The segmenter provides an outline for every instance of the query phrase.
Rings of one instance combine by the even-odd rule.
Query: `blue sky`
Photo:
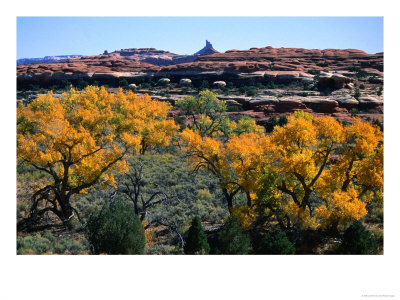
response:
[[[169,51],[180,54],[193,54],[204,46],[206,38],[212,43],[215,49],[221,52],[232,49],[248,49],[252,47],[291,47],[315,49],[338,48],[342,49],[351,48],[363,50],[368,53],[383,52],[383,17],[378,17],[17,17],[17,58],[36,57],[42,57],[48,55],[61,55],[76,54],[89,55],[100,54],[105,50],[112,51],[124,48],[140,48],[151,47]]]

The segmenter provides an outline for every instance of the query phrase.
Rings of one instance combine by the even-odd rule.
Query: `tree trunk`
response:
[[[73,215],[73,210],[70,204],[70,197],[64,195],[58,199],[57,200],[58,204],[60,205],[61,211],[59,211],[58,217],[60,218],[67,230],[73,229],[72,228],[71,219]]]
[[[225,198],[227,201],[229,212],[230,210],[233,206],[233,195],[228,193],[227,189],[225,188],[223,189],[223,193],[225,197]]]
[[[334,220],[336,221],[332,222],[328,230],[329,233],[334,236],[338,236],[339,234],[338,228],[337,228],[339,224],[339,221],[338,220]]]
[[[252,206],[251,201],[250,193],[248,192],[246,192],[247,202],[247,206],[250,207]]]

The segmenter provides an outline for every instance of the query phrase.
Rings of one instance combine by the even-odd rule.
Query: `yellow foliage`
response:
[[[347,220],[362,218],[366,213],[365,204],[371,201],[382,202],[383,194],[383,136],[379,129],[358,119],[354,119],[354,123],[346,127],[332,117],[316,117],[304,112],[297,112],[288,118],[288,123],[282,127],[276,127],[271,136],[255,131],[231,135],[225,144],[217,137],[204,137],[190,129],[186,129],[180,134],[184,149],[188,151],[193,168],[205,167],[217,176],[221,187],[233,192],[238,189],[250,197],[249,203],[253,208],[262,209],[263,204],[268,211],[278,209],[284,213],[283,220],[289,219],[291,224],[306,228],[326,228],[331,224],[343,223]],[[244,228],[248,227],[255,215],[251,207],[233,207],[231,211],[238,215]],[[232,127],[234,132],[239,124],[233,122]],[[326,202],[322,206],[315,199]],[[260,195],[260,200],[255,195],[256,193]],[[273,174],[273,177],[264,175],[266,174]]]
[[[270,138],[265,158],[267,160],[266,167],[268,171],[277,175],[275,182],[277,190],[290,199],[288,203],[282,197],[282,206],[286,214],[293,223],[298,224],[302,227],[315,228],[320,224],[325,228],[330,224],[350,219],[358,219],[366,214],[365,203],[375,200],[381,203],[383,184],[383,136],[381,131],[377,128],[356,118],[351,126],[344,127],[332,117],[326,117],[314,118],[309,114],[297,111],[293,116],[289,116],[287,125],[276,128]],[[328,203],[314,209],[314,214],[311,210],[312,204],[311,194]]]
[[[261,142],[260,135],[253,133],[247,133],[239,136],[235,136],[230,139],[226,145],[226,154],[230,162],[230,166],[234,171],[238,178],[237,182],[245,191],[254,192],[258,189],[258,177],[259,179],[263,160],[263,150]]]
[[[146,248],[150,248],[154,246],[155,239],[154,236],[154,229],[155,228],[149,227],[145,229],[145,236]],[[142,224],[144,228],[149,224],[145,221],[143,221]]]
[[[254,119],[245,116],[241,118],[238,122],[232,121],[231,120],[230,127],[231,135],[240,135],[244,133],[252,133],[263,134],[265,131],[263,127],[257,125]]]
[[[352,187],[345,192],[343,191],[335,191],[332,196],[327,198],[327,204],[322,205],[316,208],[315,211],[316,218],[320,220],[322,228],[327,228],[330,224],[343,222],[353,220],[359,220],[367,214],[366,203],[362,202],[358,197],[357,191]]]
[[[380,142],[383,141],[383,132],[378,128],[366,122],[362,122],[360,118],[353,118],[353,125],[346,127],[346,136],[349,141],[352,142],[351,146],[353,152],[359,155],[369,156],[373,155]]]
[[[288,218],[290,219],[291,223],[305,229],[316,229],[319,225],[316,218],[311,216],[309,209],[298,206],[294,201],[289,201],[289,202],[285,204],[284,203],[282,207]]]
[[[231,213],[237,216],[239,220],[239,222],[241,226],[244,231],[248,231],[250,228],[252,223],[256,220],[257,214],[257,213],[247,206],[235,206],[230,209]]]
[[[266,143],[260,138],[264,135],[253,133],[246,133],[236,136],[232,136],[230,140],[225,144],[216,138],[212,137],[202,137],[191,129],[185,129],[180,135],[183,147],[190,155],[189,161],[194,169],[203,167],[216,175],[219,180],[221,188],[225,188],[232,191],[239,187],[244,191],[255,193],[258,186],[257,183],[262,167],[262,161],[263,147]]]
[[[153,100],[147,95],[139,97],[130,91],[125,94],[121,89],[115,94],[108,93],[104,87],[89,86],[82,93],[72,89],[57,98],[50,92],[46,95],[39,96],[31,103],[25,106],[20,104],[17,109],[17,159],[22,161],[50,175],[56,182],[61,182],[76,193],[82,192],[98,181],[116,186],[116,181],[112,174],[113,171],[128,172],[128,167],[124,158],[130,153],[144,153],[146,149],[156,146],[167,146],[179,128],[172,120],[165,119],[171,106],[169,103]]]

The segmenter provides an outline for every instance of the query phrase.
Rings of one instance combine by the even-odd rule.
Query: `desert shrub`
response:
[[[304,97],[308,97],[308,93],[307,92],[303,92],[299,94],[299,96]]]
[[[210,247],[207,241],[207,238],[203,230],[200,220],[200,218],[196,216],[192,221],[191,227],[190,227],[188,232],[188,236],[185,243],[184,250],[185,254],[208,254],[210,250]]]
[[[145,254],[152,255],[170,255],[183,254],[181,249],[175,246],[169,245],[155,245],[154,247],[148,248],[146,249]]]
[[[382,223],[383,225],[384,213],[383,208],[372,204],[370,204],[366,207],[368,208],[368,212],[364,219],[365,222],[368,223]]]
[[[227,108],[227,112],[237,112],[244,111],[244,110],[242,106],[234,105],[228,105]]]
[[[233,83],[231,82],[227,82],[226,88],[230,90],[234,88],[235,87]]]
[[[350,125],[351,125],[351,123],[345,120],[344,120],[341,122],[344,127],[346,127]]]
[[[250,238],[248,234],[244,233],[240,225],[238,217],[234,215],[230,215],[227,219],[222,230],[218,234],[218,249],[221,254],[248,254],[250,243]]]
[[[276,89],[276,86],[274,82],[272,81],[268,81],[266,85],[264,86],[268,89]]]
[[[377,228],[372,229],[371,232],[375,239],[378,244],[379,249],[380,248],[383,248],[384,234],[384,233],[382,228],[377,227]]]
[[[200,85],[199,88],[200,91],[203,90],[209,89],[210,85],[208,81],[207,80],[203,80]]]
[[[187,94],[189,90],[188,86],[184,86],[183,88],[182,86],[181,93],[181,94],[186,95]],[[189,83],[188,85],[190,85]]]
[[[242,86],[238,89],[240,93],[241,94],[245,94],[245,95],[250,97],[252,96],[256,96],[258,90],[256,86],[252,85],[253,86]]]
[[[246,93],[245,91],[246,96],[253,97],[251,96],[256,96],[257,94],[257,88],[253,86],[252,86],[248,88],[247,87]]]
[[[303,87],[303,81],[299,80],[295,80],[297,81],[291,81],[291,82],[287,84],[287,86],[292,87]]]
[[[150,89],[152,88],[152,84],[149,82],[144,82],[140,84],[140,88],[143,89]]]
[[[288,121],[286,116],[280,116],[277,120],[275,116],[273,116],[269,118],[265,125],[266,131],[268,132],[272,132],[275,126],[281,126],[281,127],[286,125]]]
[[[253,240],[253,245],[255,253],[260,254],[295,254],[295,249],[294,245],[290,242],[285,233],[278,228],[274,228],[269,230],[265,236],[260,239]]]
[[[78,80],[76,84],[76,87],[79,89],[84,89],[90,84],[87,81],[83,80]]]
[[[221,89],[223,90],[222,91],[223,95],[231,95],[231,90],[229,88],[225,87]]]
[[[44,254],[42,253],[50,252],[52,248],[52,244],[50,240],[48,238],[44,237],[39,234],[33,235],[35,236],[19,237],[17,239],[17,254]]]
[[[360,84],[359,88],[361,89],[365,89],[365,85],[364,84]]]
[[[256,85],[256,83],[254,79],[253,78],[249,78],[251,79],[248,81],[248,86],[251,87],[255,87]]]
[[[175,123],[179,125],[181,130],[185,129],[186,127],[186,123],[185,125],[186,118],[183,116],[178,116],[174,117],[174,119]]]
[[[38,91],[40,90],[40,86],[39,85],[29,84],[28,86],[28,90],[31,91]]]
[[[361,69],[360,67],[353,66],[351,67],[350,68],[349,66],[348,71],[358,73],[362,70]]]
[[[213,205],[213,200],[214,195],[210,193],[209,189],[199,189],[197,192],[196,199],[193,203],[192,209],[192,213],[199,217],[203,220],[206,220],[214,224],[220,222],[222,216],[226,215],[226,208],[220,207]]]
[[[373,238],[371,234],[362,224],[359,220],[356,220],[347,228],[343,235],[342,243],[339,248],[339,252],[343,254],[377,254],[378,251],[375,239]]]
[[[241,94],[245,94],[247,90],[247,87],[245,86],[240,86],[238,89],[238,90]]]
[[[61,83],[62,88],[65,89],[69,89],[71,85],[71,82],[67,80],[62,80]]]
[[[170,81],[166,80],[170,78],[167,77],[165,77],[161,78],[157,83],[157,86],[162,87],[166,87],[170,85]]]
[[[372,84],[380,84],[382,83],[382,79],[374,75],[375,76],[371,76],[368,78],[368,82]]]
[[[266,87],[260,82],[259,82],[255,85],[257,89],[263,89]]]
[[[87,223],[87,237],[92,247],[92,252],[96,254],[102,253],[113,254],[143,254],[145,246],[145,236],[144,229],[138,217],[134,212],[133,207],[128,203],[119,199],[115,199],[114,201],[105,204],[100,211],[98,211],[91,215]]]
[[[142,189],[144,199],[148,199],[156,189],[164,192],[171,197],[170,201],[160,203],[151,208],[151,213],[145,221],[151,222],[160,219],[166,220],[178,228],[188,227],[195,216],[199,216],[201,220],[213,223],[220,223],[227,213],[226,205],[223,201],[224,197],[217,180],[203,169],[198,170],[194,177],[192,171],[187,167],[187,163],[184,156],[168,154],[155,154],[149,153],[133,159],[129,162],[134,165],[140,163],[144,165],[143,177],[144,185]]]
[[[353,108],[349,111],[352,117],[358,116],[356,115],[360,113],[360,112],[357,108]]]
[[[353,95],[354,98],[359,99],[359,98],[361,95],[360,90],[358,89],[356,89]]]
[[[163,97],[170,97],[170,94],[168,90],[164,90],[160,92],[159,91],[159,95]]]
[[[86,195],[82,196],[80,200],[75,202],[73,205],[77,208],[80,213],[81,217],[85,220],[88,220],[90,216],[96,212],[96,211],[101,210],[102,207],[109,197],[108,192],[108,190],[104,190],[99,187],[101,186],[96,186],[91,192]]]
[[[89,243],[85,238],[75,239],[69,236],[57,237],[52,234],[48,232],[43,234],[38,234],[30,236],[21,237],[17,237],[17,254],[42,254],[46,253],[65,254],[75,254],[86,253],[89,249]]]
[[[25,217],[29,212],[30,208],[29,204],[27,202],[23,201],[19,203],[17,203],[17,218]]]
[[[377,95],[380,96],[381,96],[383,91],[383,87],[380,87],[378,91],[377,90]]]
[[[278,125],[282,127],[286,125],[288,122],[288,120],[286,116],[280,116],[278,121]]]
[[[136,92],[137,88],[137,86],[129,85],[124,88],[127,90],[129,90],[133,92]]]
[[[274,127],[278,125],[278,121],[275,116],[273,116],[269,118],[265,125],[265,128],[267,132],[272,132],[274,128]]]
[[[119,80],[119,86],[122,87],[127,87],[129,84],[127,80],[126,79],[123,79]]]
[[[320,70],[309,70],[306,72],[312,75],[320,75]]]
[[[89,252],[90,246],[89,242],[85,239],[79,240],[81,241],[71,239],[67,239],[63,242],[58,244],[58,248],[55,248],[55,252],[58,253],[64,253],[64,254],[68,253],[75,254],[79,254],[83,252]]]

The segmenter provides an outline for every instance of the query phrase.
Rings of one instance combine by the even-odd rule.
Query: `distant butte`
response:
[[[216,53],[218,53],[218,51],[214,49],[211,43],[207,40],[206,39],[206,43],[205,47],[200,50],[193,55],[197,55],[200,56],[205,55],[210,55]]]

